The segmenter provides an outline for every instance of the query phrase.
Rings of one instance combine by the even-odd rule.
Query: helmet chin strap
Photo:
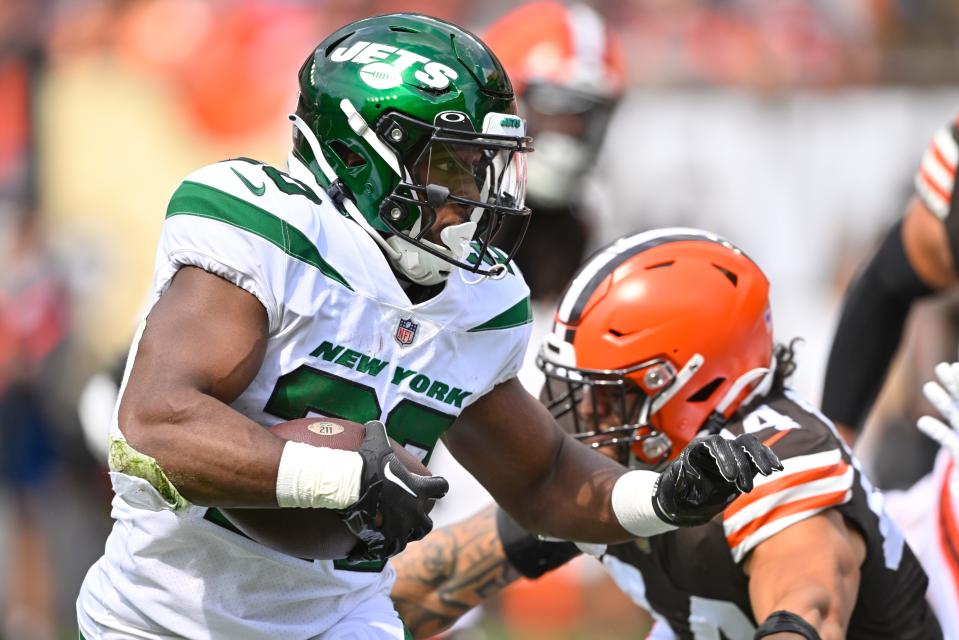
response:
[[[733,383],[720,401],[716,406],[715,411],[724,415],[734,400],[742,393],[745,388],[759,380],[751,392],[741,401],[740,406],[746,405],[756,397],[766,394],[771,387],[777,363],[774,355],[768,367],[762,367],[753,369],[743,374]]]
[[[342,204],[348,215],[367,232],[382,249],[396,269],[415,284],[426,286],[436,285],[446,280],[455,266],[441,258],[421,249],[398,233],[386,239],[371,225],[352,200],[344,197]],[[477,229],[477,222],[471,220],[460,224],[448,226],[440,232],[440,239],[444,246],[425,240],[421,240],[438,251],[448,254],[458,261],[464,260],[470,251],[470,242]],[[404,177],[405,173],[394,154],[377,137],[349,100],[344,99],[339,106],[347,117],[351,128],[367,142],[377,154],[381,156],[398,175]],[[332,167],[326,160],[316,136],[307,124],[296,114],[289,114],[288,118],[307,141],[320,169],[331,185],[339,179]],[[291,170],[300,161],[290,161]]]
[[[756,378],[761,379],[739,405],[744,407],[758,397],[766,395],[772,388],[777,366],[776,357],[774,353],[767,367],[760,367],[744,373],[726,393],[721,402],[716,406],[716,410],[725,413],[730,404],[742,391],[747,385],[752,383]]]
[[[480,283],[489,278],[493,280],[500,280],[505,277],[508,272],[508,268],[503,264],[498,263],[493,265],[488,269],[489,273],[480,275],[475,279],[471,280],[467,278],[466,274],[467,272],[461,269],[459,273],[462,281],[468,285],[475,285]]]

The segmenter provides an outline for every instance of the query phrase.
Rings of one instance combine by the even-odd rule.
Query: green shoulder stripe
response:
[[[476,332],[492,330],[505,329],[523,325],[532,321],[532,316],[530,298],[527,296],[513,306],[491,319],[476,327],[469,329],[469,332]]]
[[[300,230],[273,214],[242,199],[209,186],[185,180],[175,192],[167,208],[166,218],[178,215],[191,215],[216,220],[244,230],[270,242],[292,257],[316,268],[326,277],[339,283],[348,289],[353,290],[346,280],[328,263],[323,259],[316,247]]]

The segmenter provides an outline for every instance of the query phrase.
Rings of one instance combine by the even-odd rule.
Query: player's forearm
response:
[[[822,640],[843,640],[846,636],[846,629],[848,622],[848,612],[842,611],[842,596],[821,585],[807,584],[799,587],[776,601],[769,613],[776,611],[788,611],[798,616],[816,630]],[[802,636],[794,634],[783,634],[782,638],[801,638]],[[767,638],[776,638],[781,634],[776,634]]]
[[[259,425],[220,401],[196,390],[182,389],[155,394],[151,400],[140,396],[122,400],[120,408],[120,429],[130,445],[137,451],[154,459],[180,494],[194,504],[229,507],[276,507],[277,472],[284,442]]]
[[[464,411],[443,437],[451,453],[493,496],[497,503],[527,531],[584,542],[619,542],[631,537],[618,523],[612,511],[611,492],[617,478],[626,472],[621,465],[577,443],[562,431],[544,406],[527,393],[515,378],[497,386]]]
[[[750,577],[749,584],[750,601],[757,621],[763,622],[774,612],[785,611],[798,616],[818,632],[822,640],[839,640],[843,638],[858,597],[860,582],[860,568],[866,557],[865,543],[860,533],[846,522],[843,516],[833,508],[792,525],[757,546],[746,561],[745,570]],[[803,558],[797,565],[796,558]]]
[[[486,599],[494,596],[518,578],[519,574],[510,566],[498,537],[495,522],[495,508],[491,507],[464,522],[434,532],[418,543],[412,544],[392,562],[398,575],[391,595],[400,617],[416,638],[430,637],[451,626],[463,615]]]
[[[613,510],[612,493],[617,480],[626,473],[626,468],[567,437],[558,452],[550,474],[532,487],[518,500],[500,501],[501,506],[525,529],[531,532],[565,540],[574,540],[579,542],[612,544],[625,541],[635,537],[625,530]],[[636,495],[638,501],[645,497]]]

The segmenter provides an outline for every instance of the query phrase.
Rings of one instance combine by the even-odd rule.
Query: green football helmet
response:
[[[378,242],[399,272],[416,284],[430,285],[442,282],[456,266],[483,276],[502,276],[523,235],[508,252],[494,251],[490,242],[507,216],[528,220],[530,211],[525,205],[526,153],[531,150],[524,120],[517,116],[512,85],[498,59],[476,36],[448,22],[417,14],[391,14],[364,19],[343,27],[320,43],[299,71],[300,91],[296,113],[290,117],[295,126],[290,171],[309,172],[336,202]],[[452,205],[458,207],[466,221],[442,229],[438,243],[427,238],[442,208]]]

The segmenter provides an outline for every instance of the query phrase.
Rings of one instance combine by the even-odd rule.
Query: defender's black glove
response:
[[[716,516],[739,495],[753,490],[753,477],[758,472],[766,476],[784,468],[775,453],[750,434],[744,434],[731,441],[716,434],[694,439],[666,469],[658,479],[653,501],[654,510],[659,518],[676,526],[694,526],[704,524]]]
[[[409,541],[421,540],[432,528],[432,521],[427,514],[427,504],[444,496],[449,488],[446,479],[436,476],[423,476],[410,472],[397,457],[393,451],[384,425],[378,421],[366,422],[366,434],[358,452],[363,459],[361,495],[357,502],[342,511],[343,519],[350,531],[361,540],[350,555],[349,560],[383,560],[401,552]]]

